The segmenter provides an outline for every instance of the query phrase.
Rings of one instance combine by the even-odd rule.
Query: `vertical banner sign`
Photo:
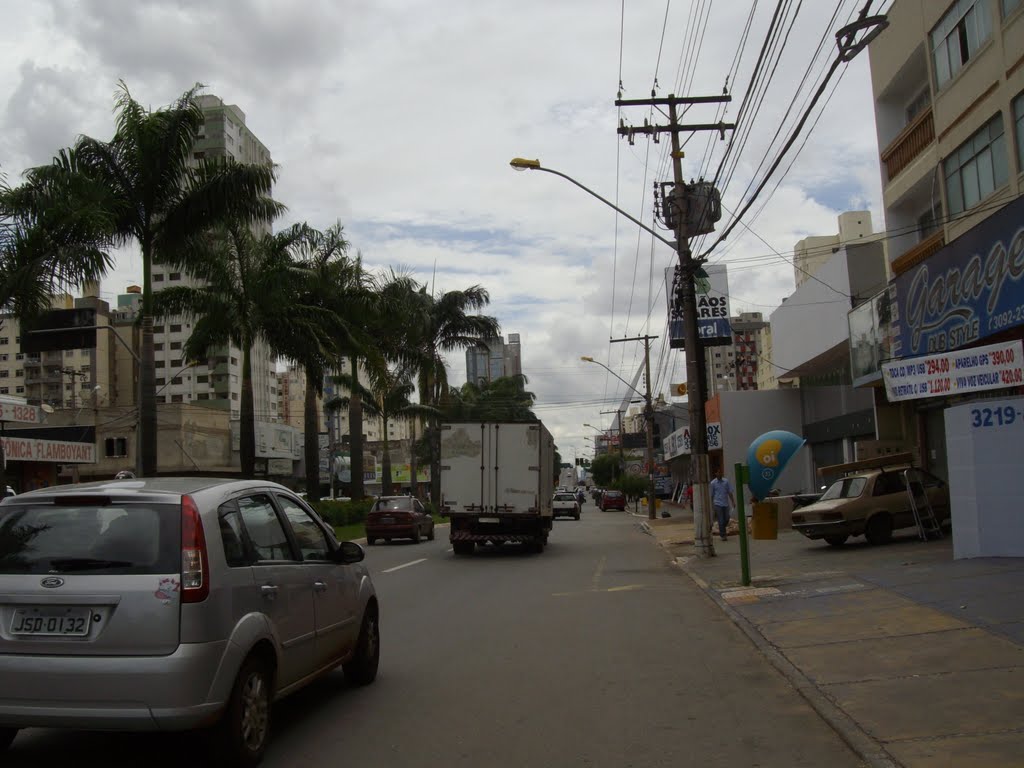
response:
[[[763,499],[768,496],[777,480],[794,454],[804,445],[805,439],[793,433],[782,430],[773,430],[761,435],[750,444],[747,455],[747,464],[749,468],[749,477],[748,486],[756,499]]]
[[[703,269],[704,274],[695,278],[695,287],[698,323],[698,337],[703,345],[710,346],[731,344],[733,340],[730,318],[728,272],[725,264],[705,265]],[[682,278],[678,267],[673,270],[666,269],[666,280],[669,286],[669,325],[670,347],[678,349],[685,348],[685,327],[682,315],[681,303],[677,297],[679,282]]]

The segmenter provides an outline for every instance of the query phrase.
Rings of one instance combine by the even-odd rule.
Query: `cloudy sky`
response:
[[[615,135],[617,124],[665,123],[664,115],[613,105],[621,83],[623,97],[720,94],[733,67],[726,121],[736,121],[776,4],[767,2],[520,0],[514,4],[495,0],[308,0],[302,4],[268,0],[219,3],[179,0],[0,2],[0,169],[11,181],[81,135],[110,138],[114,92],[120,78],[143,104],[161,107],[195,83],[245,111],[248,126],[270,150],[281,171],[276,196],[290,209],[278,227],[302,220],[320,228],[339,220],[369,267],[406,269],[440,291],[483,284],[504,332],[521,334],[524,373],[564,457],[591,453],[584,422],[605,427],[629,390],[599,366],[579,361],[589,354],[630,382],[643,362],[642,344],[609,342],[612,337],[653,334],[652,386],[656,394],[685,379],[684,357],[664,347],[667,311],[662,272],[675,261],[670,249],[571,184],[550,174],[510,170],[512,157],[539,158],[652,225],[652,183],[672,177],[666,158],[667,136],[657,145],[639,136],[633,145]],[[805,236],[836,233],[838,213],[867,207],[880,231],[880,186],[867,53],[839,70],[808,126],[739,227],[710,259],[729,263],[733,311],[771,312],[793,289],[792,246]],[[737,211],[790,131],[835,51],[834,33],[860,6],[854,1],[801,3],[756,110],[749,106],[731,151],[723,201],[727,211]],[[705,132],[686,143],[685,177],[714,176],[728,144]],[[126,251],[101,288],[109,301],[141,277],[140,259]],[[715,106],[698,106],[686,114],[686,123],[718,120]],[[451,381],[465,380],[464,356],[451,357]]]

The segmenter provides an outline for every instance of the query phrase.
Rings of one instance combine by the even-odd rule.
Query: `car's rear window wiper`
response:
[[[129,561],[90,558],[82,557],[69,557],[67,558],[55,558],[50,560],[51,567],[55,569],[63,571],[129,567],[135,564]]]

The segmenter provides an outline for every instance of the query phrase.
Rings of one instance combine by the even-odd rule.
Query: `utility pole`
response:
[[[624,471],[624,436],[623,413],[622,409],[613,411],[606,411],[598,412],[603,415],[615,414],[618,426],[619,440],[619,475]]]
[[[659,337],[655,336],[646,335],[636,337],[610,340],[612,344],[630,341],[643,341],[645,357],[645,391],[644,395],[645,405],[644,409],[646,442],[645,449],[645,462],[648,479],[648,490],[647,497],[648,517],[653,521],[656,517],[656,505],[655,494],[653,429],[654,421],[650,377],[650,342]]]
[[[711,525],[706,422],[705,415],[706,383],[700,372],[701,356],[694,277],[701,264],[693,259],[689,241],[691,236],[712,231],[714,216],[708,216],[708,207],[699,207],[709,199],[696,197],[684,182],[679,134],[710,130],[717,131],[724,140],[725,131],[735,129],[735,124],[722,122],[684,125],[678,122],[677,106],[730,102],[732,97],[727,94],[701,97],[678,97],[671,94],[666,98],[615,100],[615,106],[667,107],[669,111],[669,125],[655,125],[645,122],[643,127],[620,126],[617,132],[632,141],[636,134],[653,136],[656,142],[660,134],[669,133],[671,138],[674,186],[671,201],[675,207],[674,224],[677,251],[681,273],[680,299],[684,325],[691,446],[691,459],[694,477],[693,495],[695,534],[694,543],[698,556],[715,556]]]

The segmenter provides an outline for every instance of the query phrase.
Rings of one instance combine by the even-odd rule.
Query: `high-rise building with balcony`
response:
[[[510,333],[507,345],[501,335],[487,340],[480,346],[468,348],[466,352],[466,360],[467,382],[488,383],[498,378],[522,374],[521,345],[519,333]]]

